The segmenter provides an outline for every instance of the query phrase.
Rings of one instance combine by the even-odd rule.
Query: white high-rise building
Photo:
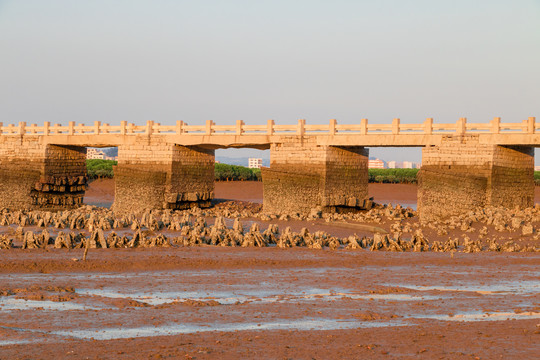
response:
[[[385,164],[383,160],[377,159],[373,160],[372,159],[368,160],[368,168],[375,168],[382,169],[386,168]]]
[[[388,168],[393,169],[397,168],[398,167],[398,163],[395,161],[388,161],[387,164]]]
[[[262,158],[249,158],[248,167],[251,168],[259,168],[259,170],[262,166]]]
[[[87,150],[87,154],[86,158],[89,159],[105,159],[105,153],[102,151],[98,149],[94,148],[88,148]]]
[[[404,161],[403,164],[403,168],[408,168],[410,169],[415,168],[415,164],[412,162],[408,161]]]

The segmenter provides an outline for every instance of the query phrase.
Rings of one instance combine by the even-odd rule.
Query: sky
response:
[[[496,116],[507,122],[518,122],[531,116],[540,116],[540,0],[457,0],[453,1],[403,0],[362,1],[358,0],[275,0],[271,1],[225,0],[176,1],[170,0],[107,0],[79,1],[57,0],[0,0],[0,120],[5,124],[23,122],[40,124],[46,121],[65,124],[70,120],[90,124],[97,120],[115,125],[122,120],[142,124],[149,120],[169,125],[180,119],[196,126],[211,118],[218,124],[234,124],[238,118],[249,124],[263,124],[271,118],[278,124],[293,124],[301,117],[311,124],[323,124],[335,117],[339,123],[358,123],[363,117],[374,123],[390,123],[396,116],[404,123],[419,123],[432,116],[435,122],[448,123],[467,116],[469,122],[487,122]],[[388,160],[420,160],[420,149],[370,148],[370,154]],[[249,150],[225,151],[234,156],[256,153]]]

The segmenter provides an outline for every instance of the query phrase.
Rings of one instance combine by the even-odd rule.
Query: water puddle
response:
[[[33,343],[37,342],[35,340],[31,340],[27,339],[28,340],[0,340],[0,347],[5,346],[16,345],[20,345]]]
[[[540,312],[524,312],[520,313],[508,312],[482,313],[470,313],[450,315],[422,315],[414,316],[415,318],[434,319],[436,320],[451,321],[469,322],[476,321],[497,321],[512,320],[535,319],[540,319]]]
[[[314,330],[335,330],[393,326],[403,326],[407,324],[395,322],[377,322],[343,321],[331,319],[305,319],[301,320],[281,320],[270,322],[259,323],[209,324],[174,324],[155,327],[121,328],[113,328],[86,330],[66,330],[51,332],[55,335],[84,339],[106,340],[138,337],[167,336],[181,334],[186,334],[199,332],[220,331],[224,332],[254,330],[299,330],[303,331]]]
[[[17,310],[39,309],[46,310],[66,311],[69,310],[100,310],[100,308],[93,307],[71,302],[71,301],[58,302],[47,300],[34,300],[18,299],[11,297],[0,297],[0,310],[4,311]]]
[[[493,284],[481,284],[477,285],[465,284],[461,284],[454,286],[426,286],[406,285],[400,284],[400,286],[414,290],[427,291],[431,290],[442,291],[465,292],[474,292],[485,295],[498,294],[534,294],[540,292],[540,281],[536,280],[524,280],[522,281],[515,281],[501,282]]]
[[[264,303],[314,301],[332,301],[345,299],[354,300],[379,300],[402,301],[434,300],[439,298],[434,296],[417,296],[405,294],[361,294],[355,293],[342,289],[336,291],[314,288],[316,289],[306,289],[302,291],[292,292],[280,291],[275,289],[269,290],[249,290],[238,293],[227,291],[218,291],[206,292],[194,291],[160,292],[144,293],[140,292],[128,293],[124,293],[113,290],[101,289],[83,289],[77,290],[77,294],[84,295],[99,296],[111,298],[131,299],[146,303],[150,305],[159,305],[184,301],[188,300],[201,301],[215,301],[222,305],[240,304],[249,302]]]

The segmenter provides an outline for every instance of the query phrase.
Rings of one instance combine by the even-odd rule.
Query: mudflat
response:
[[[540,223],[533,214],[530,223],[496,229],[480,222],[457,223],[455,228],[445,225],[445,234],[437,227],[419,227],[413,218],[399,220],[405,228],[420,229],[432,248],[435,242],[458,237],[485,248],[468,252],[462,247],[445,252],[425,251],[391,251],[345,246],[336,249],[299,247],[236,247],[212,245],[89,249],[83,262],[84,249],[21,249],[18,240],[15,248],[0,250],[0,358],[98,358],[265,359],[412,359],[537,359],[540,352],[540,258],[538,234]],[[297,231],[307,228],[311,234],[318,231],[341,237],[374,237],[374,227],[390,233],[397,223],[384,208],[363,223],[339,219],[298,219],[288,218],[265,220],[258,217],[241,218],[246,230],[256,222],[263,230],[271,223]],[[257,209],[256,200],[263,197],[260,183],[216,183],[216,198],[237,201],[228,205],[231,213],[240,214],[242,209]],[[370,196],[381,202],[416,202],[415,185],[370,184]],[[86,198],[104,204],[111,201],[112,181],[92,182]],[[512,251],[488,251],[483,242],[487,239],[512,241]],[[49,226],[52,237],[62,230]],[[225,219],[227,227],[232,225],[232,217]],[[171,239],[175,231],[163,231]],[[533,226],[532,234],[522,228]],[[6,235],[15,230],[4,229]]]

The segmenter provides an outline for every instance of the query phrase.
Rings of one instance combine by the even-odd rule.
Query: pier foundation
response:
[[[317,145],[315,139],[301,140],[296,137],[292,137],[284,142],[271,144],[271,163],[270,168],[262,168],[264,207],[264,211],[276,213],[309,213],[312,208],[320,207],[324,210],[335,210],[341,208],[364,208],[369,206],[368,193],[368,149],[361,147],[349,147]]]
[[[422,220],[440,219],[453,215],[459,215],[478,207],[493,206],[509,208],[517,207],[522,208],[534,206],[534,148],[527,146],[501,146],[480,143],[478,135],[450,135],[444,137],[441,144],[437,146],[426,146],[422,152],[422,165],[418,180],[418,209]]]

